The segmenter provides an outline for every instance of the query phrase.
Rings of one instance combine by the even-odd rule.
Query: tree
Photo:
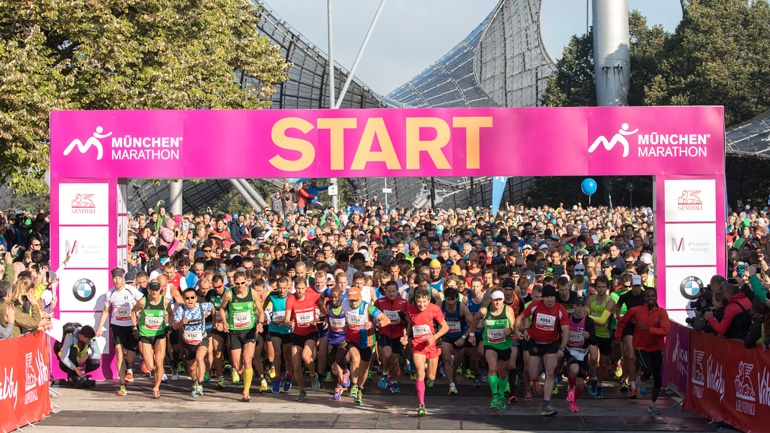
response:
[[[275,83],[286,80],[289,64],[280,56],[280,47],[271,45],[266,37],[258,36],[257,11],[250,1],[242,0],[19,0],[0,3],[0,61],[4,79],[0,99],[0,170],[2,182],[16,185],[21,192],[43,191],[42,175],[48,168],[48,112],[53,109],[255,109],[269,106]],[[235,80],[239,73],[247,75],[250,79]]]

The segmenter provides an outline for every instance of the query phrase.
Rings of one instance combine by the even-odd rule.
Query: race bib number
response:
[[[396,324],[400,323],[400,317],[398,313],[400,313],[398,311],[384,310],[383,312],[388,319],[389,319],[391,324]]]
[[[277,323],[283,322],[285,319],[285,311],[275,311],[273,312],[272,313],[272,322]]]
[[[152,330],[160,330],[161,327],[164,319],[160,317],[146,316],[145,319],[144,324],[147,329]]]
[[[246,311],[248,312],[243,312],[235,313],[233,317],[233,323],[236,329],[247,329],[251,327],[251,317],[250,312]]]
[[[300,327],[305,327],[310,326],[314,318],[314,314],[310,312],[306,312],[304,313],[296,313],[297,326]]]
[[[580,332],[575,332],[571,331],[569,337],[569,343],[571,344],[578,345],[582,345],[584,341],[584,335]]]
[[[120,307],[114,310],[114,317],[115,321],[120,321],[124,322],[126,321],[130,321],[131,307],[127,307],[123,306],[125,307]]]
[[[185,330],[183,337],[186,344],[193,345],[199,345],[203,341],[204,331],[200,330]]]
[[[331,329],[337,332],[344,330],[345,324],[345,319],[343,318],[329,318],[329,321]]]
[[[461,322],[459,321],[447,321],[448,328],[448,332],[453,333],[457,333],[461,331]]]
[[[349,325],[358,326],[363,326],[366,322],[366,317],[363,315],[356,314],[350,313],[346,313],[346,318],[347,322]]]
[[[415,337],[427,336],[432,335],[432,333],[429,325],[416,325],[412,327],[413,335]]]
[[[490,343],[500,343],[505,341],[505,336],[504,329],[488,329],[487,332],[487,337]]]
[[[535,323],[536,329],[547,331],[554,331],[556,323],[556,317],[552,315],[542,314],[538,314]]]

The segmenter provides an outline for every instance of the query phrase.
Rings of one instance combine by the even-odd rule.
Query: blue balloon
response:
[[[584,194],[589,195],[589,196],[594,194],[597,190],[597,184],[594,179],[590,178],[587,178],[582,181],[581,185],[581,189]]]

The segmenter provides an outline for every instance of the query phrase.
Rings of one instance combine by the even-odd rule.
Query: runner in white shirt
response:
[[[126,382],[133,382],[133,374],[130,367],[134,362],[138,343],[133,333],[131,317],[131,312],[136,303],[144,296],[132,286],[125,285],[123,277],[126,272],[120,268],[113,268],[111,273],[114,286],[104,296],[104,308],[96,332],[96,336],[100,337],[108,315],[110,319],[110,332],[115,349],[120,385],[117,395],[122,396],[127,395]]]

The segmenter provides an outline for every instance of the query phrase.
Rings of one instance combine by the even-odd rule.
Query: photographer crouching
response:
[[[59,360],[59,368],[68,375],[68,381],[76,388],[92,388],[96,383],[87,375],[99,367],[101,353],[97,343],[94,341],[95,333],[93,327],[87,325],[80,327],[72,327],[75,329],[64,329],[65,336],[60,346],[58,343],[54,345],[54,350]]]

